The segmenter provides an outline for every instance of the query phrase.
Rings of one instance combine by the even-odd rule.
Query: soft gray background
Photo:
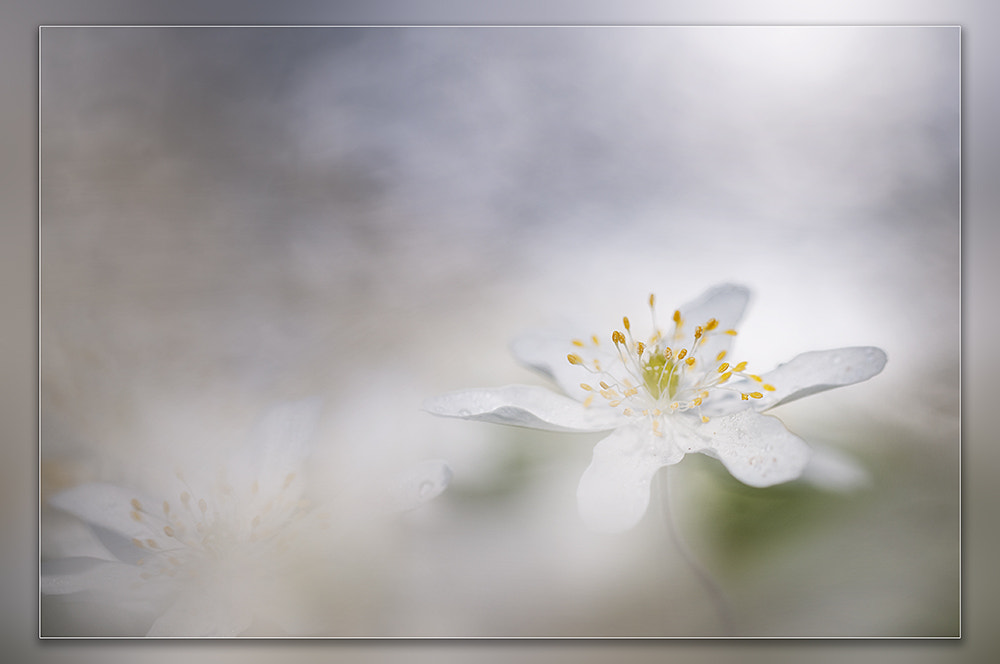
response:
[[[622,288],[618,287],[614,284],[608,286],[609,290],[615,290],[619,292],[615,294],[619,296],[614,302],[609,302],[609,306],[619,307],[618,308],[624,307],[627,305],[621,303],[621,300],[628,299],[623,295],[621,295]],[[766,309],[766,300],[762,300],[758,302],[758,306],[751,312],[751,321],[758,317],[763,317],[767,319],[766,311],[761,311],[762,307]],[[843,325],[843,329],[839,329],[835,324],[833,327],[833,332],[839,332],[843,333],[844,329],[849,330],[855,330],[860,337],[860,333],[861,327],[856,323],[853,325]],[[860,338],[856,340],[852,339],[847,342],[856,342],[861,343],[870,341],[878,343],[882,343],[887,346],[891,345],[881,339],[872,339],[865,337],[864,339]],[[884,325],[871,324],[871,331],[879,333],[884,334],[889,331],[894,332],[896,330],[886,330]],[[642,278],[634,279],[629,279],[630,284],[630,288],[637,288],[643,290],[648,287],[645,285],[635,285],[634,282],[638,280],[638,281],[643,282],[649,280],[644,277]],[[941,321],[941,325],[940,327],[934,324],[929,325],[931,331],[933,332],[934,329],[944,329],[944,326],[947,325],[947,316],[942,316]],[[808,343],[812,337],[806,334],[798,335],[799,334],[788,335],[797,339],[801,336],[803,343]],[[941,399],[940,395],[936,394],[932,394],[928,397],[931,402],[937,403],[941,403]],[[937,367],[929,366],[920,366],[919,363],[916,367],[917,370],[924,369],[928,371],[928,373],[932,373]],[[947,340],[942,341],[941,339],[937,339],[937,343],[932,343],[931,346],[932,348],[940,350],[941,348],[941,343],[947,344]],[[885,302],[878,303],[877,298],[875,298],[876,301],[871,304],[875,309],[880,310],[885,310],[879,308],[885,306]],[[967,154],[967,158],[973,159],[977,153],[976,152],[976,148],[971,148]],[[543,303],[538,308],[543,311],[548,311],[553,308],[547,304]],[[967,186],[973,185],[975,181],[971,176],[967,175],[966,180]],[[756,280],[751,279],[750,281],[757,282],[752,285],[760,285],[760,281],[768,281],[759,276],[758,276]],[[617,247],[612,250],[612,255],[616,256],[620,256],[620,247]],[[928,656],[932,658],[935,657],[934,653],[937,652],[940,656],[942,653],[941,649],[936,651],[929,651]],[[828,343],[837,343],[837,339],[841,339],[844,337],[834,334],[833,336],[834,338]],[[746,347],[750,346],[749,336],[750,332],[748,330],[747,336],[740,341],[746,341]],[[932,264],[928,279],[933,281],[934,269]],[[643,653],[647,653],[651,656],[654,656],[654,653],[643,650],[638,652],[640,657]],[[712,652],[706,651],[699,653],[706,656],[714,656]],[[586,214],[586,211],[576,211],[577,217],[582,216]],[[931,387],[936,384],[940,384],[940,381],[933,381],[927,385]],[[902,412],[906,413],[907,417],[914,415],[913,411],[905,411]],[[974,114],[971,110],[966,117],[967,121],[969,121],[969,115],[972,115],[974,118]],[[633,298],[633,301],[637,301],[641,303],[641,296],[637,298]],[[898,319],[898,314],[899,312],[898,309],[893,312],[897,315],[892,317]],[[732,275],[725,275],[730,276],[742,277],[744,274],[736,274]],[[558,182],[556,182],[554,187],[557,192],[559,189]],[[690,289],[696,287],[692,285],[693,286],[689,286],[689,290],[683,292],[687,293],[691,293]],[[401,656],[403,653],[397,649],[395,653]],[[943,295],[938,295],[943,299],[940,301],[947,301]],[[955,316],[955,312],[950,312],[949,316],[953,317]],[[368,654],[375,657],[375,654],[368,650]],[[414,653],[407,653],[407,657],[412,657]],[[975,67],[972,67],[971,71],[975,74],[976,70]],[[926,334],[929,332],[925,329],[926,330],[922,330],[922,334]],[[947,285],[941,290],[948,291]],[[456,649],[450,652],[458,653],[458,649]],[[970,591],[970,595],[974,596],[976,594]],[[870,315],[870,312],[864,312],[865,315]],[[829,329],[829,326],[824,326],[823,330],[824,329]],[[819,342],[821,343],[826,340],[820,339]],[[541,257],[543,260],[546,256],[542,255]],[[762,326],[762,329],[766,329],[766,326]],[[974,369],[977,367],[974,366],[969,369]],[[872,17],[872,21],[873,20],[878,17]],[[972,87],[972,91],[976,89],[975,87]],[[531,210],[528,210],[527,213],[530,214]],[[767,216],[765,213],[760,216]],[[980,205],[984,204],[981,200]],[[595,259],[590,258],[591,262]],[[657,288],[658,292],[662,289]],[[973,96],[971,92],[969,97]],[[641,216],[641,214],[637,214],[636,216]],[[967,237],[968,235],[968,226],[967,228]],[[808,180],[807,180],[805,184],[808,184]],[[968,236],[966,241],[968,244]],[[954,303],[954,299],[950,302]],[[628,305],[633,307],[636,305]],[[918,245],[920,240],[917,240]],[[766,298],[766,291],[764,291],[765,295]],[[932,240],[934,238],[927,238]],[[888,379],[888,372],[886,376]],[[934,661],[931,659],[927,661]],[[463,238],[459,238],[460,241]],[[503,247],[499,248],[503,250]],[[729,266],[732,266],[731,262]],[[685,289],[679,289],[683,291]],[[781,310],[780,306],[778,310]],[[392,650],[390,649],[390,655]],[[974,326],[972,329],[975,330]],[[420,653],[419,649],[417,652]],[[635,317],[635,314],[632,315]],[[974,41],[971,43],[975,43]],[[722,207],[721,205],[718,207]],[[866,332],[869,330],[865,330]]]

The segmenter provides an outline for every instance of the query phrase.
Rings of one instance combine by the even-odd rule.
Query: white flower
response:
[[[866,380],[879,373],[887,362],[885,352],[875,347],[857,347],[805,353],[761,376],[748,372],[747,363],[731,360],[729,350],[750,294],[741,286],[721,285],[674,312],[666,332],[657,325],[654,296],[648,298],[654,326],[651,335],[637,339],[628,318],[623,318],[623,331],[614,331],[609,342],[596,336],[575,339],[540,333],[527,334],[512,345],[517,359],[555,380],[568,397],[542,387],[519,385],[458,391],[427,400],[424,407],[432,414],[557,431],[613,432],[595,446],[592,462],[580,481],[577,497],[581,517],[595,530],[613,532],[628,529],[640,520],[648,506],[651,479],[661,467],[677,463],[688,453],[699,452],[720,460],[732,475],[750,486],[763,487],[795,479],[804,473],[811,449],[773,416],[761,414],[771,408],[821,391]]]
[[[321,406],[317,399],[279,405],[264,415],[247,445],[243,446],[214,473],[174,474],[174,490],[154,497],[137,490],[104,483],[85,484],[59,493],[48,501],[51,506],[75,516],[90,526],[100,541],[78,556],[44,561],[41,592],[52,595],[79,593],[98,595],[98,603],[111,603],[154,616],[148,636],[231,636],[243,633],[256,622],[283,633],[296,633],[311,626],[300,598],[314,570],[336,566],[336,556],[323,554],[331,518],[306,499],[303,467],[308,457]],[[448,468],[439,462],[425,462],[401,478],[391,495],[393,509],[413,507],[440,493],[448,481]],[[377,505],[372,512],[378,514],[385,505]]]

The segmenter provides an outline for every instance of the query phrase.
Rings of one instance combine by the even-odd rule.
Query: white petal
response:
[[[40,585],[42,594],[60,595],[92,590],[113,592],[117,589],[125,589],[140,580],[141,569],[127,564],[83,557],[75,557],[43,561]]]
[[[222,592],[215,586],[220,585],[209,580],[208,587],[190,588],[180,595],[173,605],[153,623],[146,636],[183,636],[192,637],[225,636],[236,636],[247,630],[251,625],[253,618],[252,608],[246,602],[227,601],[228,593]]]
[[[811,455],[800,479],[819,488],[831,491],[849,491],[859,489],[871,484],[871,478],[867,470],[854,459],[829,447],[813,445]]]
[[[694,300],[678,308],[686,323],[692,331],[696,325],[702,325],[712,318],[718,320],[720,330],[735,329],[741,321],[750,297],[750,290],[743,286],[732,284],[723,284],[710,289]]]
[[[162,534],[158,532],[159,518],[145,513],[147,509],[153,514],[161,508],[161,503],[132,490],[105,483],[92,483],[75,487],[59,493],[48,500],[50,505],[78,517],[92,525],[108,530],[130,541],[134,538],[142,540]],[[138,512],[133,505],[132,500],[136,500],[142,509]]]
[[[650,483],[657,470],[663,466],[679,462],[685,454],[665,439],[659,439],[663,444],[655,448],[651,444],[652,432],[646,427],[633,425],[618,429],[595,446],[592,462],[582,476],[577,493],[579,513],[586,525],[595,531],[612,533],[627,530],[636,524],[646,512],[650,498]]]
[[[888,359],[884,351],[875,347],[850,347],[832,350],[807,352],[799,355],[788,362],[761,376],[765,384],[773,385],[776,389],[772,392],[766,392],[763,399],[753,401],[753,407],[761,411],[827,390],[868,380],[882,371]]]
[[[431,500],[442,493],[450,482],[452,475],[450,467],[443,460],[427,460],[407,469],[397,477],[389,489],[388,509],[392,511],[403,511],[416,508]]]
[[[710,446],[703,452],[719,459],[736,479],[750,486],[764,487],[796,479],[801,475],[810,455],[810,449],[806,443],[786,429],[780,420],[772,416],[759,414],[750,407],[732,414],[713,418],[699,428],[699,433],[710,440]]]
[[[270,478],[280,485],[288,473],[296,472],[308,457],[322,407],[322,402],[318,397],[275,405],[266,412],[253,430],[250,440],[240,456],[232,462],[235,467],[245,465],[252,478],[263,481]]]
[[[567,358],[571,353],[581,356],[589,366],[596,359],[606,371],[620,369],[620,358],[613,345],[609,342],[595,346],[588,335],[583,336],[562,330],[532,330],[517,336],[510,345],[511,352],[519,362],[541,373],[555,382],[567,396],[582,401],[589,395],[579,387],[581,383],[601,380],[580,366],[570,364]],[[586,340],[583,349],[573,344],[573,339]]]
[[[481,388],[452,392],[429,399],[423,405],[424,410],[436,415],[555,431],[602,431],[614,428],[620,423],[621,417],[617,412],[607,408],[586,408],[581,403],[542,387],[518,385],[512,385],[496,388]]]

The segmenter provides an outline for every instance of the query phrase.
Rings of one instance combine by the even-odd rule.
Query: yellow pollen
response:
[[[710,331],[715,329],[718,325],[718,321],[713,318],[706,323],[705,328],[706,331]]]
[[[143,548],[143,542],[136,538],[132,538],[131,541],[132,544],[140,548]]]
[[[700,406],[701,405],[703,401],[701,397],[696,397],[693,401],[692,403],[696,406]]]
[[[133,498],[130,502],[131,506],[137,511],[143,511],[142,505],[138,499]]]
[[[743,361],[739,363],[734,367],[734,371],[739,372],[743,371],[746,367],[747,366],[747,362]]]
[[[763,382],[761,377],[757,375],[749,374],[749,378],[750,378],[756,382]]]
[[[601,387],[605,390],[606,390],[610,389],[610,385],[608,385],[605,381],[601,381],[600,384]]]
[[[174,530],[169,526],[165,526],[163,529],[164,534],[172,538],[174,535]]]
[[[629,416],[633,415],[633,413],[632,409],[628,408],[626,408],[623,410],[623,414],[627,416]]]
[[[654,420],[652,424],[652,429],[653,435],[661,438],[663,434],[660,430],[660,426],[659,420]]]
[[[729,367],[729,363],[724,362],[719,365],[718,370],[717,368],[718,373],[725,373]]]
[[[674,321],[676,325],[680,325],[682,321],[681,314],[679,310],[675,310],[674,314],[673,315],[673,321]]]
[[[710,418],[707,416],[702,415],[701,420],[704,423],[706,423],[710,421]]]
[[[703,329],[701,326],[697,326],[695,330],[694,336],[696,340],[701,338],[703,333]]]
[[[671,403],[669,407],[670,407],[671,410],[675,410],[679,408],[680,404],[676,401]]]
[[[588,384],[584,383],[580,383],[580,387],[586,391],[593,391],[594,388]]]
[[[623,318],[623,324],[624,328],[628,331],[630,331],[630,322],[627,316]]]
[[[144,542],[149,548],[154,549],[159,548],[156,542],[152,539],[148,539]]]
[[[723,373],[718,382],[718,384],[724,383],[730,379],[732,375],[732,372]]]
[[[682,350],[678,353],[677,358],[679,360],[684,358],[687,354],[687,349],[680,349]]]
[[[696,358],[692,357],[688,357],[685,361],[688,366],[692,366],[696,363]]]
[[[582,360],[578,355],[572,354],[567,355],[567,359],[571,365],[579,365],[584,364]]]
[[[591,394],[584,400],[583,405],[586,408],[590,407],[594,400],[594,395]]]
[[[728,329],[730,330],[726,330],[725,333],[732,336],[736,336],[737,335],[737,331],[734,329]]]
[[[716,361],[721,361],[725,358],[727,354],[727,350],[721,350],[716,357]]]
[[[756,399],[759,399],[763,397],[763,393],[755,391],[750,393],[749,396]]]
[[[584,342],[580,340],[576,339],[575,339],[571,341],[573,345],[579,347],[584,347]]]
[[[770,384],[763,384],[762,388],[767,391],[774,391],[776,390],[775,386],[774,386]]]
[[[741,400],[745,400],[744,401],[749,399],[749,395],[745,393],[741,393]]]
[[[642,355],[645,349],[645,345],[640,341],[641,342],[637,342],[637,353],[640,357]]]
[[[616,407],[621,404],[621,400],[612,400],[608,402],[608,405],[612,407]]]
[[[597,335],[592,335],[591,339],[593,343],[595,346],[599,345],[599,339]]]
[[[134,511],[130,511],[130,516],[133,520],[138,522],[142,520],[141,516],[138,512]]]
[[[650,294],[649,299],[649,307],[653,307],[655,303],[655,298],[654,294]]]
[[[612,340],[615,345],[620,344],[624,345],[626,343],[624,335],[619,331],[614,331],[612,334]]]
[[[663,413],[662,412],[661,410],[657,408],[658,409],[654,409],[651,411],[653,416],[659,416]]]

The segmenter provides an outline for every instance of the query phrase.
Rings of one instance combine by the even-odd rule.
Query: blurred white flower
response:
[[[317,557],[333,567],[336,556],[323,556],[323,545],[337,539],[320,533],[331,528],[331,516],[306,499],[303,466],[309,457],[321,406],[317,399],[277,405],[262,418],[250,440],[217,469],[195,469],[195,478],[176,471],[173,491],[155,498],[137,490],[104,483],[83,484],[51,497],[49,504],[88,523],[98,542],[77,548],[81,554],[43,562],[42,593],[56,595],[75,593],[98,594],[99,600],[155,616],[148,636],[233,636],[246,632],[256,621],[284,633],[298,633],[311,624],[296,593],[301,593],[304,578],[315,570]],[[441,492],[449,480],[449,470],[440,462],[429,461],[415,467],[390,488],[395,510],[413,508]],[[380,514],[384,505],[375,505],[371,514]]]
[[[648,507],[651,479],[661,467],[678,463],[688,453],[699,452],[720,460],[732,475],[749,486],[764,487],[799,478],[809,462],[810,448],[773,416],[761,414],[768,409],[824,390],[860,382],[880,373],[887,360],[884,351],[870,346],[804,353],[764,375],[748,373],[746,362],[729,362],[729,350],[750,295],[742,286],[721,285],[672,313],[673,330],[666,333],[657,324],[654,296],[649,297],[654,332],[641,341],[633,336],[630,320],[623,318],[623,330],[612,332],[610,346],[595,335],[587,339],[536,332],[516,339],[512,349],[517,359],[551,377],[568,396],[561,395],[542,387],[519,385],[458,391],[427,400],[424,407],[432,414],[557,431],[613,431],[595,446],[592,462],[579,483],[577,498],[581,516],[592,529],[610,532],[628,529],[639,521]]]

